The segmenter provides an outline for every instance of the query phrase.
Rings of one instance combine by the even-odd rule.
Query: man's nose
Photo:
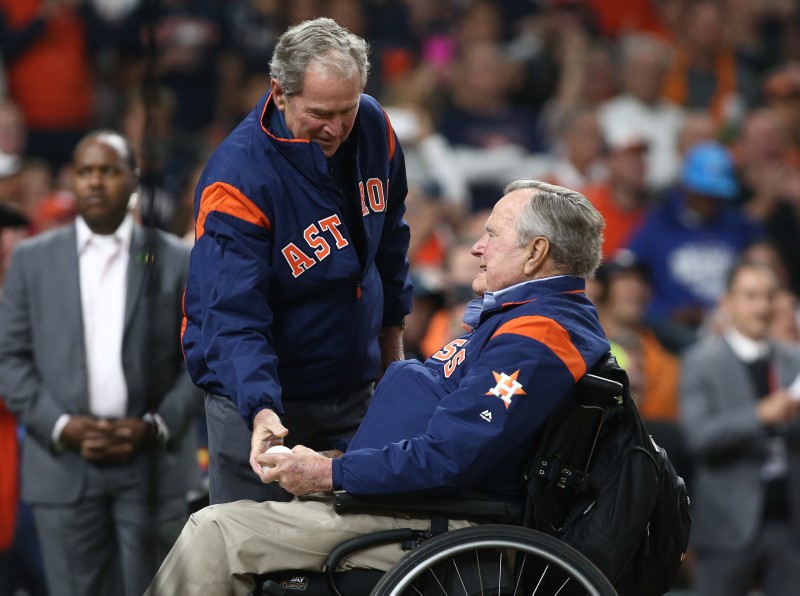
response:
[[[471,254],[474,256],[478,256],[482,254],[485,244],[484,240],[485,238],[485,234],[475,242],[471,249]]]
[[[96,186],[102,184],[103,180],[103,175],[102,171],[98,170],[94,170],[89,173],[89,182],[92,186]]]
[[[344,123],[340,118],[336,117],[329,120],[327,124],[326,123],[327,132],[331,135],[335,137],[339,137],[344,129]]]

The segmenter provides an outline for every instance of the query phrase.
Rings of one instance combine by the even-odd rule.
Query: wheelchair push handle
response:
[[[617,381],[590,373],[585,373],[577,383],[585,388],[600,392],[609,397],[616,399],[623,393],[624,389],[623,384]]]

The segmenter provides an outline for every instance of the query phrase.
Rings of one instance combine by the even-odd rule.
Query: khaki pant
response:
[[[385,514],[339,514],[335,512],[332,498],[296,499],[288,503],[241,501],[207,507],[191,516],[175,545],[168,555],[148,590],[146,596],[202,595],[213,596],[232,594],[246,595],[254,589],[253,575],[291,569],[320,571],[329,552],[337,545],[351,538],[379,531],[400,528],[429,529],[430,518]],[[343,562],[343,568],[364,568],[386,570],[406,553],[397,544],[390,544],[354,554]],[[450,530],[474,524],[464,520],[450,520]]]

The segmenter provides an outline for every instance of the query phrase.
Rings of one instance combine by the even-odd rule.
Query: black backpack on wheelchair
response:
[[[617,381],[621,390],[617,396],[618,405],[609,408],[602,391],[579,391],[572,403],[548,419],[529,469],[528,486],[528,505],[523,525],[552,535],[571,545],[591,560],[611,581],[621,596],[658,596],[668,591],[678,572],[687,551],[691,522],[686,484],[676,472],[664,449],[658,446],[649,434],[630,393],[627,375],[610,354],[582,380],[587,385]]]
[[[547,420],[526,472],[528,499],[523,509],[475,494],[453,498],[407,497],[354,498],[344,493],[336,494],[336,508],[340,513],[389,510],[432,517],[429,531],[398,529],[354,538],[331,551],[323,573],[288,571],[257,578],[255,594],[320,596],[415,595],[529,594],[649,596],[666,592],[678,569],[688,541],[689,517],[685,487],[664,453],[648,437],[628,390],[627,376],[610,354],[578,382],[570,399]],[[387,572],[360,569],[336,571],[349,553],[389,543],[399,543],[409,552]],[[479,520],[478,526],[447,532],[448,519]]]

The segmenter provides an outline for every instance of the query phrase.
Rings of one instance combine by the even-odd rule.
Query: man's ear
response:
[[[272,98],[277,108],[282,112],[285,110],[287,98],[285,92],[280,84],[276,78],[271,78],[270,85],[272,94]]]
[[[550,249],[550,244],[549,239],[539,236],[530,241],[526,251],[526,258],[524,264],[524,272],[526,276],[532,276],[541,270],[549,257]]]

